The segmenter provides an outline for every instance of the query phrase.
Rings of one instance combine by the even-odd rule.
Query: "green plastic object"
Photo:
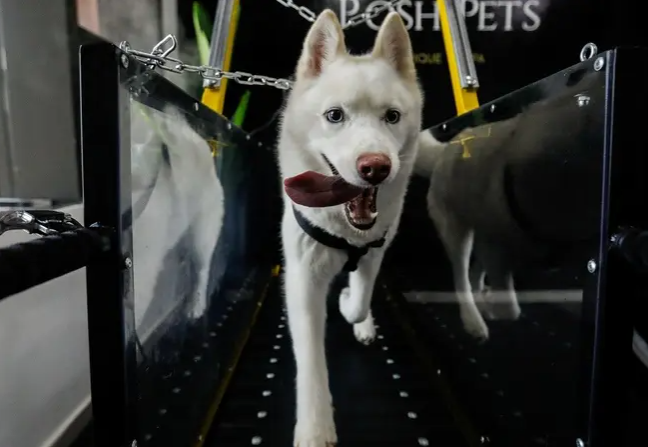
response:
[[[212,27],[211,21],[209,16],[202,5],[198,2],[193,2],[193,22],[196,35],[197,45],[199,54],[200,64],[205,65],[208,63],[210,50],[210,43]]]
[[[231,119],[232,123],[238,127],[242,128],[246,113],[248,107],[251,94],[250,90],[246,90],[242,96],[240,101],[234,114]]]

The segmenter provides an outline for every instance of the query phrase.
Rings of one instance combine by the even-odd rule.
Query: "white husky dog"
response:
[[[370,306],[375,280],[386,250],[397,231],[407,186],[413,169],[421,123],[422,93],[417,80],[410,40],[400,15],[393,12],[387,16],[379,31],[371,54],[359,56],[348,55],[341,26],[334,12],[326,9],[317,19],[307,35],[296,71],[296,80],[283,112],[278,154],[285,192],[282,237],[285,260],[285,294],[297,371],[297,418],[293,445],[301,447],[325,447],[335,445],[337,441],[324,347],[327,293],[332,279],[344,269],[350,271],[349,285],[339,296],[339,308],[346,320],[353,325],[355,336],[361,343],[369,343],[376,337]]]

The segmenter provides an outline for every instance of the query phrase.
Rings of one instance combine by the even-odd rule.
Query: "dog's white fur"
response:
[[[169,107],[162,113],[146,108],[144,125],[149,127],[151,136],[146,144],[133,144],[132,154],[133,203],[150,188],[154,188],[146,207],[133,223],[135,318],[138,327],[154,296],[155,288],[166,255],[178,242],[183,235],[190,232],[197,269],[197,279],[189,312],[191,318],[198,318],[203,315],[207,305],[208,285],[212,255],[219,237],[224,213],[224,198],[222,186],[217,176],[209,145],[190,125],[179,112]],[[167,144],[169,163],[164,163],[161,143]],[[139,334],[142,339],[155,328],[142,328],[144,334]],[[161,309],[161,320],[172,309]],[[134,120],[141,120],[143,115],[135,115]]]
[[[434,138],[430,132],[422,131],[419,140],[419,147],[414,173],[431,178],[430,186],[427,196],[427,203],[429,214],[434,223],[452,265],[455,288],[460,309],[460,313],[465,330],[474,337],[485,340],[489,337],[489,330],[482,316],[492,319],[518,319],[520,311],[511,272],[504,267],[498,252],[488,245],[488,241],[481,240],[479,234],[472,225],[456,213],[451,202],[445,199],[445,192],[453,186],[445,181],[449,177],[439,175],[435,177],[434,173],[453,168],[447,163],[455,161],[442,156],[447,146]],[[491,291],[485,286],[484,279],[487,274],[495,290]],[[471,255],[474,255],[474,264],[470,265]]]
[[[339,296],[340,312],[352,325],[356,338],[363,343],[370,343],[376,334],[370,307],[374,284],[385,252],[397,231],[406,191],[416,154],[421,122],[422,96],[417,80],[410,40],[401,18],[397,13],[388,14],[378,33],[372,53],[354,57],[347,53],[341,26],[334,13],[327,9],[319,16],[307,35],[297,67],[296,80],[283,112],[278,154],[282,179],[294,176],[308,170],[332,174],[321,154],[328,158],[347,182],[364,187],[368,186],[356,172],[356,161],[362,153],[380,153],[388,156],[392,164],[391,174],[379,187],[377,202],[378,217],[375,225],[367,231],[357,230],[348,223],[342,205],[316,209],[295,205],[284,193],[284,212],[282,224],[282,238],[285,261],[284,286],[294,353],[297,367],[297,418],[293,445],[301,447],[328,447],[336,444],[337,440],[324,346],[327,294],[331,281],[341,270],[347,258],[346,253],[320,244],[304,233],[296,222],[292,207],[296,207],[311,223],[359,247],[386,236],[386,244],[380,248],[373,248],[361,259],[358,269],[350,274],[349,285]],[[344,124],[330,124],[324,118],[325,111],[334,106],[343,107],[348,118]],[[398,124],[387,124],[381,119],[386,110],[393,107],[403,114]]]

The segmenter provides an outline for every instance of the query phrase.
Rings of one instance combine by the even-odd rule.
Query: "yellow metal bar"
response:
[[[437,3],[444,44],[450,75],[457,112],[457,116],[479,107],[477,92],[475,88],[462,88],[454,44],[451,33],[446,2],[455,0],[438,0]]]
[[[224,103],[228,80],[224,78],[220,80],[220,85],[215,87],[208,87],[204,89],[202,97],[202,103],[219,114],[223,114]],[[225,56],[221,69],[225,71],[229,71],[231,62],[234,44],[235,36],[237,28],[240,10],[239,4],[239,0],[235,0],[232,10],[232,14],[230,20],[229,30],[226,47]]]

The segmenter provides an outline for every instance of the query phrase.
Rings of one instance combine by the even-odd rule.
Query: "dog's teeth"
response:
[[[371,216],[370,220],[372,220],[372,221],[377,218],[377,217],[379,213],[377,212],[371,212],[370,215]]]

